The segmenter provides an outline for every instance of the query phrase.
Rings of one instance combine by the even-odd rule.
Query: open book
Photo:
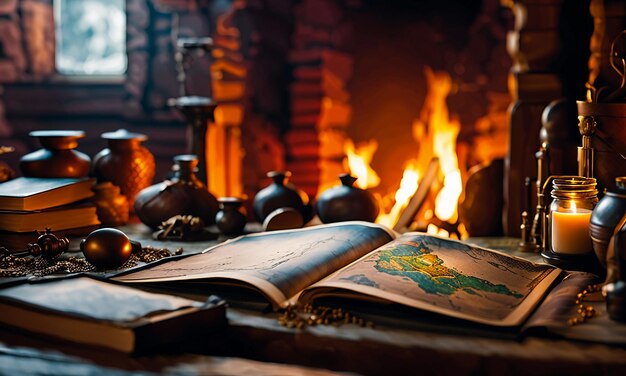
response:
[[[164,286],[184,292],[199,288],[207,293],[216,293],[217,286],[228,287],[232,291],[256,291],[276,308],[283,307],[295,302],[308,303],[328,298],[362,301],[399,305],[493,326],[519,326],[525,321],[561,272],[552,266],[534,263],[497,252],[456,241],[419,233],[408,233],[398,236],[381,226],[363,222],[345,222],[308,228],[244,236],[211,248],[200,254],[174,260],[115,277],[116,281]]]

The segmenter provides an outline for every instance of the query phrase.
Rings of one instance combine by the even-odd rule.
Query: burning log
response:
[[[423,205],[437,178],[439,171],[439,161],[436,157],[431,160],[428,166],[421,182],[408,202],[395,223],[394,223],[393,228],[395,231],[402,232],[409,229],[417,214]]]

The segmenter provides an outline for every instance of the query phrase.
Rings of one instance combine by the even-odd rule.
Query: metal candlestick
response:
[[[194,56],[202,56],[210,52],[213,46],[213,39],[206,37],[202,38],[178,38],[175,58],[177,65],[179,89],[180,97],[169,99],[168,105],[175,108],[181,112],[184,116],[188,125],[187,133],[187,150],[189,154],[195,154],[198,158],[198,179],[208,186],[207,169],[207,149],[206,140],[209,123],[214,121],[214,111],[217,105],[211,98],[198,96],[189,96],[187,85],[187,71],[192,61]]]
[[[178,110],[185,116],[188,126],[187,130],[188,150],[189,154],[195,154],[198,158],[198,171],[197,176],[204,184],[208,186],[207,171],[207,150],[206,139],[209,123],[214,121],[214,111],[217,105],[211,98],[195,96],[186,96],[168,100],[168,104]]]
[[[591,146],[591,137],[595,132],[597,125],[597,123],[593,116],[579,116],[579,130],[582,136],[582,146],[578,147],[578,153],[577,157],[578,161],[578,175],[585,177],[593,177],[594,173],[593,169],[594,161],[594,150]]]

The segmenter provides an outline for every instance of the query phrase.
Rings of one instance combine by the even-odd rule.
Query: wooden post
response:
[[[513,100],[510,109],[510,138],[504,177],[504,206],[503,221],[505,233],[510,236],[519,236],[525,194],[524,183],[526,177],[533,177],[537,175],[535,153],[539,147],[539,131],[542,125],[541,116],[544,109],[551,101],[562,97],[562,82],[553,68],[560,52],[560,42],[559,29],[560,13],[563,0],[503,0],[503,4],[511,8],[515,16],[515,27],[507,36],[507,49],[514,62],[510,75],[510,89]]]

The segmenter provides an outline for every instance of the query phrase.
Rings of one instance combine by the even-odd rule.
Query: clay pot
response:
[[[172,168],[173,176],[169,179],[144,189],[137,195],[134,206],[136,214],[144,224],[156,229],[161,223],[176,215],[190,215],[201,218],[206,225],[213,224],[218,210],[218,203],[215,197],[208,191],[206,186],[194,175],[197,170],[198,160],[195,155],[179,155],[174,158],[175,163]]]
[[[327,223],[356,220],[374,222],[379,213],[379,206],[377,201],[373,195],[367,191],[353,186],[357,178],[347,174],[339,175],[342,185],[328,189],[321,194],[317,201],[316,207],[319,218],[322,222]]]
[[[274,181],[270,185],[260,190],[256,195],[253,202],[253,208],[256,219],[262,223],[270,213],[279,208],[290,208],[294,209],[302,214],[305,223],[309,221],[312,217],[312,207],[307,195],[302,191],[296,189],[292,186],[287,184],[287,178],[291,176],[291,172],[273,171],[266,174]]]
[[[619,177],[615,179],[617,188],[613,191],[607,191],[604,197],[598,203],[593,210],[590,221],[590,233],[595,254],[598,258],[602,266],[606,268],[606,261],[608,245],[611,237],[617,225],[626,212],[626,177]]]
[[[142,146],[141,143],[147,140],[147,136],[142,134],[129,132],[125,130],[117,130],[119,131],[103,133],[100,137],[107,140],[108,147],[99,152],[94,158],[92,172],[99,182],[109,181],[120,188],[122,194],[126,196],[132,209],[135,198],[139,191],[149,186],[152,182],[155,172],[155,162],[154,157],[149,150]]]
[[[247,221],[245,210],[242,206],[245,200],[237,197],[222,197],[218,199],[220,210],[216,213],[215,222],[219,230],[226,235],[236,235],[242,233]]]
[[[67,130],[48,130],[46,131],[34,131],[29,133],[29,135],[37,138],[43,148],[23,156],[20,160],[20,168],[24,176],[31,177],[54,178],[75,178],[84,177],[89,174],[90,164],[91,160],[87,155],[74,149],[78,146],[78,139],[85,137],[85,133],[81,131]]]
[[[110,182],[106,182],[95,185],[92,189],[96,195],[90,199],[96,206],[97,216],[103,226],[119,226],[127,223],[129,219],[129,204],[127,198],[120,193],[120,188],[114,185]]]

